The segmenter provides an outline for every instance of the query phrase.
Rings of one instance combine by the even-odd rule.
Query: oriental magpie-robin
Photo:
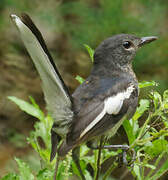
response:
[[[54,120],[54,123],[51,132],[51,140],[52,144],[51,161],[55,156],[57,151],[59,156],[65,156],[68,152],[81,144],[82,142],[91,141],[102,136],[110,137],[114,135],[125,119],[131,118],[135,111],[138,103],[138,83],[135,75],[132,69],[132,61],[138,49],[144,45],[158,39],[154,36],[140,38],[133,35],[123,34],[116,35],[106,39],[96,48],[94,55],[94,64],[90,75],[83,84],[81,84],[71,96],[63,81],[49,52],[41,34],[28,15],[24,14],[19,18],[16,14],[11,16],[17,27],[25,46],[31,57],[41,77],[43,90],[48,110],[51,114]],[[58,145],[61,140],[63,141],[58,149]]]

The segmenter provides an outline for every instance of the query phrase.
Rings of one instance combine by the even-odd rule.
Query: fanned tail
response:
[[[47,106],[47,108],[51,115],[54,120],[54,123],[51,132],[51,145],[52,143],[51,151],[51,155],[50,160],[52,161],[56,154],[59,142],[60,142],[61,138],[65,138],[69,130],[69,127],[72,121],[73,117],[72,102],[72,98],[69,93],[68,89],[64,83],[62,78],[59,73],[49,52],[41,33],[27,14],[22,14],[21,18],[15,15],[11,15],[11,17],[19,31],[20,35],[25,46],[39,74],[42,81],[42,86],[45,99]]]

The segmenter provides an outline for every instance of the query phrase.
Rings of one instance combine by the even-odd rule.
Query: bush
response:
[[[168,135],[168,123],[167,119],[168,107],[168,90],[165,90],[162,97],[157,91],[151,91],[148,95],[148,99],[141,99],[134,115],[131,120],[125,120],[123,124],[125,130],[128,138],[130,149],[127,158],[130,163],[132,156],[130,152],[134,149],[136,153],[136,158],[132,166],[128,166],[127,168],[136,179],[141,180],[156,180],[161,177],[164,173],[168,171],[168,161],[164,161],[164,157],[166,157],[168,152],[168,142],[166,138]],[[21,110],[22,110],[38,119],[34,126],[34,130],[30,134],[27,140],[38,154],[40,158],[41,167],[40,170],[32,170],[28,164],[17,158],[15,160],[18,166],[18,173],[10,173],[0,180],[32,180],[36,179],[43,180],[49,180],[53,179],[54,173],[54,168],[56,161],[50,162],[50,154],[51,148],[50,135],[51,137],[50,130],[54,121],[49,115],[45,115],[41,110],[33,98],[31,96],[30,99],[31,103],[22,100],[12,96],[8,97],[8,98],[19,106]],[[82,170],[87,180],[93,179],[88,169],[87,171],[88,164],[93,169],[94,175],[94,179],[96,178],[97,168],[98,150],[93,151],[93,155],[89,155],[90,149],[83,144],[80,149],[80,162]],[[73,176],[76,175],[80,177],[76,166],[71,156],[71,152],[60,162],[57,175],[57,180],[68,179]],[[116,151],[110,151],[104,148],[101,155],[100,164],[102,164],[108,159],[113,156],[117,157],[121,152],[120,150]],[[103,180],[107,179],[119,164],[116,158],[104,174],[100,174]],[[150,86],[156,86],[156,82],[143,82],[139,84],[139,88],[144,88]],[[146,117],[144,124],[140,127],[138,120]],[[92,58],[93,51],[90,47],[86,46]],[[83,79],[78,76],[77,78],[82,83]],[[43,143],[42,147],[39,138]]]

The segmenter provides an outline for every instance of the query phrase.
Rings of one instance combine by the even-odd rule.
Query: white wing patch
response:
[[[114,115],[118,114],[122,107],[123,103],[124,100],[129,98],[134,89],[134,86],[131,84],[126,90],[126,91],[121,92],[115,95],[105,99],[104,103],[104,107],[102,112],[86,127],[82,133],[81,132],[80,138],[82,137],[90,130],[103,118],[106,113],[109,114],[114,114]]]
[[[105,103],[104,109],[106,109],[106,113],[109,114],[114,114],[114,115],[118,114],[121,109],[124,100],[129,98],[134,89],[134,86],[132,85],[128,87],[126,91],[118,93],[117,95],[110,97],[106,99],[105,98],[104,105]]]

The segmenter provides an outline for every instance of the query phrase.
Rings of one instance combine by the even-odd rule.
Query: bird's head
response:
[[[94,56],[95,64],[97,64],[101,65],[105,64],[110,67],[112,65],[117,67],[121,67],[129,65],[132,61],[138,49],[144,45],[149,43],[157,39],[158,38],[154,36],[148,37],[144,37],[140,38],[133,35],[125,34],[119,34],[106,39],[96,48]]]

